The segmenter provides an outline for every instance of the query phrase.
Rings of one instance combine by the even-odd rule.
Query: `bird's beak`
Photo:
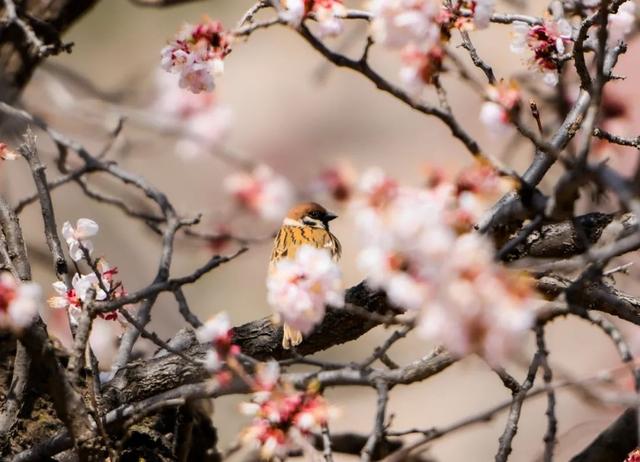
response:
[[[333,220],[338,217],[336,214],[329,212],[327,212],[325,216],[325,220],[328,222]]]

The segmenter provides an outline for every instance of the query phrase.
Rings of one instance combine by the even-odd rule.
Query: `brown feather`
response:
[[[270,268],[273,268],[274,263],[284,258],[291,259],[295,258],[298,249],[305,244],[320,248],[327,248],[335,260],[338,260],[341,256],[342,249],[339,241],[332,233],[324,229],[319,228],[290,226],[284,225],[279,231],[275,239],[270,262]]]

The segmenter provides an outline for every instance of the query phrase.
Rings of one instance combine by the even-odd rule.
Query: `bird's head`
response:
[[[338,216],[328,211],[322,206],[314,202],[305,202],[297,205],[291,208],[284,220],[283,224],[290,226],[307,227],[329,229],[329,222]]]

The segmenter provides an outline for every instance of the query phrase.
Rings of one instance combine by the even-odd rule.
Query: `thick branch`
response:
[[[113,379],[104,389],[106,400],[111,406],[139,400],[182,385],[202,381],[210,375],[202,366],[195,363],[189,363],[175,354],[167,354],[153,359],[134,362],[117,372]],[[379,324],[376,320],[368,319],[337,309],[330,308],[322,324],[297,347],[297,354],[308,355],[357,338]],[[281,344],[282,328],[274,324],[271,317],[267,317],[233,328],[234,342],[240,346],[243,353],[259,360],[292,358],[292,352],[283,349]],[[349,289],[346,294],[346,302],[364,308],[368,313],[385,314],[395,311],[383,294],[370,290],[362,283]],[[183,331],[179,340],[174,341],[183,344],[182,353],[197,361],[203,361],[209,346],[197,344],[192,333]]]
[[[599,241],[605,228],[611,224],[620,228],[619,238],[625,237],[637,230],[637,218],[632,214],[616,215],[595,212],[576,217],[572,219],[554,223],[543,224],[538,231],[531,232],[527,238],[504,256],[504,261],[512,261],[523,257],[544,258],[552,259],[567,258],[584,253],[594,244]]]

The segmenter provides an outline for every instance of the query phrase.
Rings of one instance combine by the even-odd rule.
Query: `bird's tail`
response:
[[[288,350],[300,344],[303,340],[302,333],[298,330],[290,326],[286,323],[284,323],[283,328],[283,334],[282,345],[284,349]]]

